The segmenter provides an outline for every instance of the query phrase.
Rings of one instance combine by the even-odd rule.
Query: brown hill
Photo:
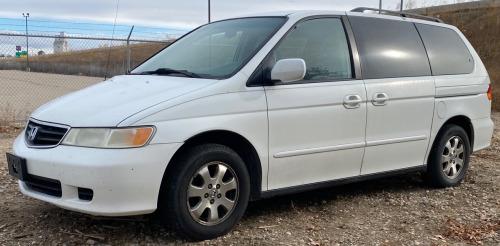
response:
[[[460,29],[470,42],[478,53],[486,67],[491,79],[493,96],[492,107],[495,111],[500,111],[500,1],[496,0],[492,1],[484,1],[472,2],[448,5],[418,9],[412,10],[414,12],[429,16],[433,16],[442,19],[445,23],[453,25]]]
[[[496,111],[500,111],[500,0],[483,1],[455,4],[410,10],[417,13],[440,18],[446,23],[456,26],[460,29],[472,44],[485,64],[491,79],[493,95],[492,108]],[[107,46],[93,49],[30,57],[30,67],[32,71],[68,74],[78,74],[90,76],[104,76],[109,49]],[[168,44],[156,43],[131,44],[131,67],[133,68],[163,48]],[[126,70],[126,45],[111,47],[108,76],[123,74]],[[24,63],[16,59],[0,60],[0,69],[23,69]]]
[[[30,61],[50,61],[54,62],[65,61],[81,61],[104,60],[108,60],[108,53],[111,61],[126,61],[126,44],[118,46],[104,47],[76,51],[72,51],[61,53],[43,55],[30,57]],[[140,63],[168,45],[164,43],[137,43],[130,45],[131,62]]]
[[[116,46],[104,47],[60,53],[39,55],[29,57],[29,66],[31,71],[36,72],[54,73],[58,74],[79,75],[100,77],[104,77],[107,70],[107,77],[125,73],[127,69],[126,44]],[[168,45],[167,43],[138,43],[130,45],[131,69],[135,67],[151,56],[159,51]],[[26,70],[26,63],[25,58],[12,58],[8,59],[0,60],[0,70],[6,70],[11,69]],[[80,44],[88,40],[79,40]]]

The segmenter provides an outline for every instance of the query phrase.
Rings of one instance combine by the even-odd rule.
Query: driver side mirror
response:
[[[284,59],[277,61],[272,70],[271,71],[271,80],[275,82],[292,82],[301,80],[304,78],[306,71],[306,64],[303,59],[295,58],[288,59]]]

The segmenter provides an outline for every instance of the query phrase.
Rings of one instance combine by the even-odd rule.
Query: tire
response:
[[[435,187],[441,188],[459,185],[463,179],[468,168],[470,158],[471,150],[469,138],[464,129],[456,125],[446,125],[439,133],[431,150],[427,170],[427,178],[430,184]]]
[[[180,234],[196,240],[204,240],[214,238],[225,234],[229,231],[239,222],[245,211],[249,200],[250,188],[250,178],[245,164],[235,151],[225,146],[217,144],[203,144],[192,148],[182,154],[180,158],[171,163],[172,167],[164,177],[159,202],[160,216],[169,226]]]

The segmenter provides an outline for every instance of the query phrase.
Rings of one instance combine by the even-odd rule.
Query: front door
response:
[[[278,45],[270,59],[302,58],[306,64],[306,75],[302,81],[287,83],[282,82],[265,88],[268,104],[269,136],[269,158],[268,189],[271,190],[314,183],[359,175],[365,144],[366,106],[366,94],[363,82],[355,79],[350,51],[342,19],[334,17],[324,17],[305,20],[297,24]]]

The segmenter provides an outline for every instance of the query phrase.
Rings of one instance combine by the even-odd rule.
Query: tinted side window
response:
[[[348,17],[353,30],[360,57],[362,73],[364,79],[422,76],[427,76],[431,75],[429,63],[425,50],[419,35],[414,25],[410,22],[398,21],[383,19],[352,16]]]
[[[351,62],[351,58],[346,36],[342,22],[339,18],[322,18],[320,19],[314,19],[305,21],[299,24],[286,36],[275,50],[274,55],[276,61],[288,58],[300,58],[304,60],[306,64],[306,74],[303,80],[308,81],[318,80],[327,81],[352,78]]]
[[[473,59],[468,49],[458,34],[452,29],[441,27],[422,24],[415,24],[421,36],[428,54],[432,70],[432,75],[441,75],[460,74],[471,73],[474,65]]]

